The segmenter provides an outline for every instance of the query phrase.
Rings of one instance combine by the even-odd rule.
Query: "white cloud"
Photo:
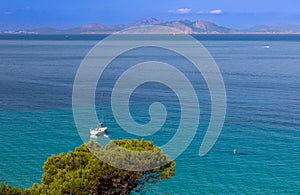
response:
[[[218,15],[219,14],[223,14],[223,11],[220,9],[215,9],[217,10],[205,11],[199,11],[195,13],[200,14],[214,14]]]
[[[191,9],[187,8],[181,8],[179,9],[175,10],[171,10],[167,11],[170,13],[181,14],[187,14],[191,12]]]
[[[208,13],[213,14],[223,14],[223,11],[220,9],[215,9],[217,10],[212,10]]]

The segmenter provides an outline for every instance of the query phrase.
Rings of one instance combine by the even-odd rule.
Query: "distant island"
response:
[[[154,18],[148,18],[128,24],[114,25],[93,24],[89,24],[79,27],[67,29],[61,30],[63,29],[47,28],[41,28],[18,30],[10,30],[0,32],[3,34],[109,34],[126,29],[140,26],[145,25],[158,25],[163,26],[172,27],[181,31],[186,34],[300,34],[300,25],[283,24],[271,25],[272,26],[265,25],[255,26],[248,29],[234,29],[218,25],[212,22],[200,20],[193,21],[187,20],[183,20],[165,21]],[[158,34],[161,32],[157,32]]]

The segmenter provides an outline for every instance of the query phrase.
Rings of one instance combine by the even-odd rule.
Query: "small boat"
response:
[[[96,136],[100,134],[105,133],[108,127],[104,126],[103,123],[104,122],[100,122],[97,127],[90,129],[90,135],[92,136]]]

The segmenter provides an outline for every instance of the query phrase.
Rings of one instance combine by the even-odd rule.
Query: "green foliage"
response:
[[[153,141],[138,140],[134,139],[130,140],[117,140],[110,142],[103,150],[97,142],[91,141],[76,148],[74,152],[70,151],[67,154],[63,153],[49,157],[43,167],[44,171],[41,184],[35,184],[27,190],[23,190],[6,185],[1,186],[0,190],[0,194],[24,194],[28,193],[33,194],[129,194],[133,191],[140,192],[147,183],[154,183],[158,182],[162,179],[168,179],[175,175],[175,162],[169,160],[168,156],[164,154],[160,148],[154,145]]]
[[[0,186],[0,194],[3,195],[31,195],[31,193],[27,190],[21,189],[18,187],[15,188],[8,184],[3,184],[1,185]]]
[[[6,194],[17,195],[21,194],[21,189],[19,188],[15,188],[9,185],[10,184],[6,184],[4,185],[0,185],[0,194]]]

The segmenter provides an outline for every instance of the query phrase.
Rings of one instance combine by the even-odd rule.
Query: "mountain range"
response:
[[[300,25],[282,24],[278,24],[270,26],[265,25],[255,26],[251,28],[242,30],[234,29],[218,25],[214,23],[208,21],[198,20],[194,21],[186,20],[181,20],[167,21],[159,20],[155,18],[148,18],[131,23],[127,24],[115,25],[91,24],[84,25],[79,27],[61,30],[62,29],[48,28],[40,28],[20,30],[14,30],[1,32],[8,34],[22,34],[20,33],[29,34],[109,34],[129,28],[132,28],[145,25],[157,25],[162,26],[171,27],[180,31],[187,34],[300,34]],[[153,33],[162,33],[158,31],[159,32],[150,32]],[[173,32],[166,32],[169,33],[175,33]]]

